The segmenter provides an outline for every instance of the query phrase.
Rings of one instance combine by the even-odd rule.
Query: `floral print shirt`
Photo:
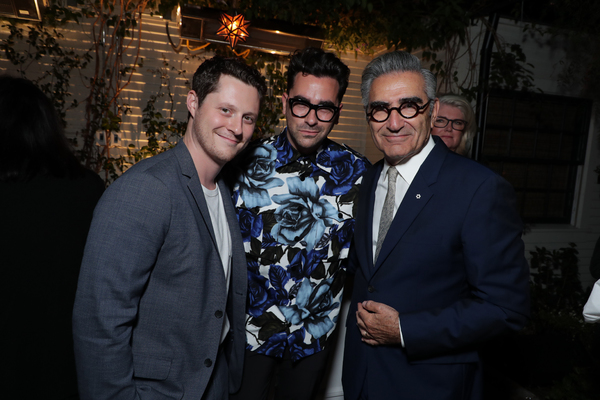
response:
[[[291,146],[285,129],[280,135],[259,141],[246,151],[237,164],[238,172],[233,194],[246,252],[248,267],[248,294],[246,323],[247,349],[270,356],[281,357],[288,346],[293,362],[322,350],[336,325],[341,303],[348,252],[355,224],[356,199],[362,177],[370,163],[366,158],[347,147],[326,139],[316,154],[304,157]]]

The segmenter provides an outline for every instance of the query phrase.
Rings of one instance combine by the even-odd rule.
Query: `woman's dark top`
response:
[[[86,239],[94,208],[104,189],[104,182],[95,174],[87,170],[83,177],[74,179],[38,176],[27,182],[0,182],[0,270],[3,275],[0,279],[2,290],[1,317],[3,334],[2,369],[3,382],[8,385],[7,392],[20,399],[60,399],[77,398],[77,392],[71,328],[71,318],[78,275]]]

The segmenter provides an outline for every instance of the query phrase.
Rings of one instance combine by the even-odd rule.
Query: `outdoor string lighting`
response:
[[[244,16],[241,14],[236,14],[235,16],[231,16],[222,12],[221,17],[221,24],[220,28],[217,32],[217,35],[223,36],[227,40],[228,40],[232,49],[236,46],[238,40],[245,41],[249,35],[247,29],[251,23],[245,20]]]

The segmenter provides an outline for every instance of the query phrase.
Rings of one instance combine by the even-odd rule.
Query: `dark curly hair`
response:
[[[304,75],[312,75],[318,77],[329,77],[334,79],[340,84],[337,99],[340,104],[348,85],[350,70],[338,57],[321,49],[312,47],[308,47],[303,50],[298,50],[291,56],[287,74],[287,92],[289,93],[293,87],[296,75],[301,72]]]

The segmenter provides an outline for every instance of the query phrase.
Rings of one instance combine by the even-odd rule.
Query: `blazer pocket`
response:
[[[409,359],[409,364],[452,364],[471,363],[475,363],[479,362],[479,354],[475,351],[462,352],[464,353],[449,354],[441,356],[422,359],[418,359],[414,360]]]
[[[135,378],[158,380],[166,380],[169,375],[172,362],[172,359],[154,357],[146,355],[133,354],[133,374]]]

